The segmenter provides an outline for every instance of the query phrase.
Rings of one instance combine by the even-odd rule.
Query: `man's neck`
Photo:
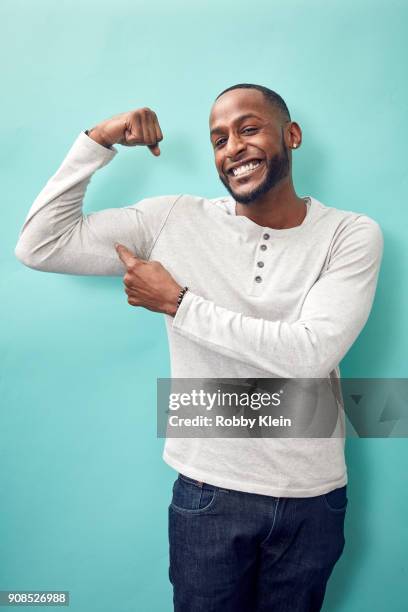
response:
[[[260,198],[250,204],[243,204],[236,202],[235,214],[245,216],[260,226],[276,229],[288,229],[300,225],[303,221],[307,212],[307,208],[304,199],[297,196],[292,185],[285,185],[280,187],[278,186]]]

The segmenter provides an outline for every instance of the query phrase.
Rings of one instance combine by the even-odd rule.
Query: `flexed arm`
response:
[[[85,215],[82,210],[84,195],[93,174],[112,160],[118,151],[111,145],[120,144],[125,146],[146,145],[154,155],[161,155],[158,143],[163,137],[156,114],[147,107],[114,116],[89,131],[89,136],[82,132],[77,138],[57,172],[51,177],[32,205],[21,230],[15,250],[16,257],[27,266],[41,271],[87,275],[123,275],[124,268],[115,251],[113,244],[117,241],[131,248],[142,258],[147,258],[154,238],[156,228],[177,196],[163,196],[142,200],[138,204],[121,208],[112,208]]]

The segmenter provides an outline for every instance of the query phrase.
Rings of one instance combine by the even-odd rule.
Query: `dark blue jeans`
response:
[[[172,500],[169,509],[169,546],[170,558],[169,577],[173,587],[174,612],[316,612],[321,610],[327,582],[335,564],[341,555],[344,547],[344,522],[347,504],[346,485],[327,494],[303,498],[280,498],[226,489],[199,482],[180,473],[173,486]]]

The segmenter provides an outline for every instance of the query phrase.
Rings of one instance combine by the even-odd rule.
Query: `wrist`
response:
[[[100,128],[96,127],[90,129],[85,131],[85,132],[88,136],[89,137],[99,144],[105,147],[105,148],[112,149],[112,143],[108,142],[101,132]]]
[[[167,314],[173,317],[175,316],[184,296],[188,289],[188,287],[184,287],[177,285],[172,293],[172,296],[167,309]]]

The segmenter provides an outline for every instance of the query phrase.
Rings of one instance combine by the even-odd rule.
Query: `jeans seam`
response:
[[[224,488],[217,485],[213,485],[209,483],[203,481],[199,481],[195,479],[186,476],[179,472],[180,479],[190,484],[193,484],[198,487],[203,488],[205,484],[211,487],[216,488],[220,491],[227,493],[231,492],[230,491],[229,489]]]
[[[190,484],[194,484],[196,486],[200,488],[202,488],[204,483],[195,479],[188,477],[182,474],[180,474],[180,479]]]
[[[281,498],[277,498],[277,500],[274,512],[272,524],[271,528],[264,540],[260,543],[260,547],[264,546],[264,545],[267,541],[271,535],[274,529],[275,524],[276,520],[277,512],[279,504]]]
[[[348,504],[347,491],[347,487],[345,484],[342,488],[346,491],[346,497],[345,504],[340,508],[335,508],[331,506],[327,498],[327,494],[328,496],[331,491],[328,493],[322,495],[323,500],[325,505],[328,510],[334,513],[345,513],[347,509]]]
[[[189,515],[193,516],[203,514],[211,509],[215,502],[217,498],[218,491],[215,487],[213,496],[210,502],[206,506],[202,508],[198,508],[188,509],[178,506],[172,502],[170,504],[170,508],[174,511],[185,516]]]

